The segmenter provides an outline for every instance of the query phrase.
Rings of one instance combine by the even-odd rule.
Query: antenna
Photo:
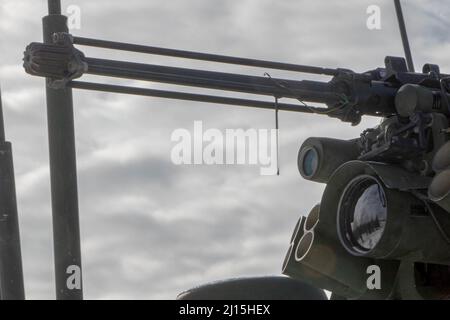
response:
[[[406,58],[409,72],[415,72],[415,70],[411,51],[407,33],[404,17],[400,0],[394,0],[400,31]]]
[[[1,86],[0,88],[0,143],[6,142],[5,141],[5,132],[4,128],[3,111],[2,105],[1,92]]]

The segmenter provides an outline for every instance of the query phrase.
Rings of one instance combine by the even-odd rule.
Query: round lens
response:
[[[386,225],[387,211],[386,197],[382,185],[375,179],[371,177],[359,178],[350,183],[342,197],[338,217],[338,222],[341,239],[347,248],[354,252],[361,253],[366,253],[371,251],[376,247],[382,236]]]
[[[304,174],[308,177],[312,177],[316,172],[318,168],[319,162],[318,155],[315,149],[311,148],[312,149],[309,149],[304,153],[302,167]]]

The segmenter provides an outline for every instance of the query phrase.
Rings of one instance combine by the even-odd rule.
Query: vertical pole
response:
[[[11,143],[5,141],[5,136],[2,105],[0,92],[0,298],[3,300],[25,300],[22,263],[18,215],[15,188],[14,171],[13,164]]]
[[[404,49],[408,67],[409,72],[415,72],[415,70],[411,51],[407,33],[406,26],[404,18],[400,0],[394,0],[396,12],[398,20],[400,31]]]
[[[3,112],[2,102],[1,95],[1,88],[0,90],[0,142],[4,142],[6,140],[5,135],[4,121]]]
[[[61,1],[59,0],[48,0],[48,7],[49,15],[61,15],[62,10],[61,9]]]
[[[82,284],[80,239],[78,207],[77,180],[73,106],[72,92],[71,88],[54,89],[47,86],[46,90],[50,161],[51,191],[53,219],[53,226],[56,292],[56,299],[73,300],[79,300],[83,299]],[[49,15],[43,18],[44,43],[51,43],[53,33],[58,32],[68,32],[67,23],[67,18],[61,14],[61,0],[48,0]]]

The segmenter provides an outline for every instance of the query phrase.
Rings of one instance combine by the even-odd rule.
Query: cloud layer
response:
[[[341,138],[356,138],[365,127],[376,125],[378,119],[367,119],[356,129],[335,120],[307,115],[282,113],[280,118],[281,130],[281,177],[260,177],[258,168],[225,166],[175,166],[170,162],[171,134],[177,128],[191,129],[195,120],[203,120],[205,126],[212,128],[273,128],[273,112],[195,103],[75,91],[75,111],[85,296],[90,299],[171,299],[185,289],[207,281],[242,275],[278,274],[297,218],[319,202],[323,186],[301,180],[296,168],[298,146],[309,136],[325,136]],[[63,1],[64,8],[73,3],[81,7],[81,30],[73,30],[77,35],[167,47],[330,67],[342,67],[363,71],[381,66],[386,55],[403,55],[393,4],[389,0],[297,1],[241,0],[237,1],[175,0],[83,1]],[[21,68],[22,52],[27,44],[41,39],[41,18],[46,12],[45,1],[3,0],[0,5],[0,74],[8,140],[13,141],[27,296],[36,299],[54,298],[50,198],[44,80],[27,76]],[[443,70],[449,69],[448,6],[444,0],[434,0],[432,6],[424,7],[423,2],[410,0],[404,8],[417,67],[426,62],[440,64]],[[193,62],[87,49],[86,55],[262,75],[264,70]],[[377,3],[382,9],[382,30],[370,32],[366,27],[366,7]],[[271,71],[272,76],[295,78],[312,77],[284,72]]]

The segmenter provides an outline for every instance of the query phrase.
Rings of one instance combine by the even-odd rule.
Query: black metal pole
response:
[[[415,72],[415,70],[411,51],[407,33],[406,26],[404,18],[400,0],[394,0],[400,31],[404,49],[409,71],[411,72]]]
[[[2,100],[1,93],[1,88],[0,90],[0,142],[4,142],[6,140],[5,135],[4,121],[3,112]]]
[[[2,102],[0,92],[0,298],[3,300],[25,300],[22,263],[19,226],[16,197],[12,151],[11,143],[5,141],[5,134],[3,118]]]
[[[72,90],[68,88],[62,89],[54,89],[47,86],[46,92],[47,98],[47,109],[49,140],[50,162],[51,188],[53,219],[54,247],[56,294],[57,299],[77,300],[83,298],[82,287],[81,258],[78,207],[77,180],[73,108]],[[49,15],[43,18],[44,43],[51,43],[53,34],[57,32],[68,32],[67,23],[67,18],[61,14],[61,5],[60,0],[48,0]]]
[[[62,11],[61,8],[61,1],[59,0],[48,0],[48,10],[50,15],[54,14],[56,15],[60,15]]]

